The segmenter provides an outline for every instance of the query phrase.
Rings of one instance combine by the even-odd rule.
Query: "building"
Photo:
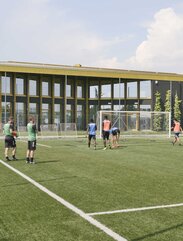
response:
[[[149,72],[99,68],[84,67],[80,65],[70,66],[46,64],[29,63],[19,62],[7,62],[0,62],[0,122],[4,123],[9,116],[14,116],[15,121],[23,126],[26,124],[29,115],[38,115],[38,124],[69,123],[73,122],[77,124],[77,128],[83,130],[85,129],[88,122],[91,117],[95,119],[97,110],[153,110],[155,101],[154,93],[158,90],[161,94],[163,102],[165,100],[166,90],[171,89],[172,99],[176,92],[181,100],[183,96],[182,90],[183,86],[183,74]]]

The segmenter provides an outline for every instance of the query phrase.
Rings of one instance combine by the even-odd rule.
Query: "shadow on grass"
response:
[[[133,239],[130,241],[138,241],[146,239],[148,240],[148,238],[151,238],[156,235],[162,234],[169,231],[173,229],[175,229],[179,228],[183,226],[183,223],[179,224],[178,224],[168,228],[158,231],[157,231],[153,233],[148,234],[138,238]]]
[[[41,164],[52,163],[61,162],[63,160],[61,160],[57,159],[59,160],[55,160],[41,161],[37,161],[36,164]]]
[[[42,180],[38,180],[38,183],[50,182],[58,180],[63,180],[68,179],[77,178],[77,176],[63,176],[65,177],[55,178]]]

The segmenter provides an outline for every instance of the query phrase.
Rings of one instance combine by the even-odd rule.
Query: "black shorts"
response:
[[[96,135],[88,135],[88,138],[90,142],[91,140],[92,139],[96,140]]]
[[[120,130],[118,129],[112,131],[112,135],[115,136],[118,134],[120,134]]]
[[[175,138],[179,138],[180,132],[176,132],[174,133],[175,137]]]
[[[34,141],[28,141],[28,150],[33,151],[31,150],[36,150],[36,140]]]
[[[108,131],[103,131],[103,140],[107,139],[108,140],[109,140],[109,136],[110,132]]]
[[[16,146],[16,142],[14,137],[12,136],[5,136],[5,148],[15,148]]]

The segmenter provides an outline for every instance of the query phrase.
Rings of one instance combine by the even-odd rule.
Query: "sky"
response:
[[[0,32],[0,61],[14,61],[53,64],[68,65],[72,66],[78,64],[89,67],[99,67],[117,69],[136,70],[162,72],[177,73],[183,73],[183,0],[177,0],[81,0],[79,1],[73,0],[0,0],[1,11]]]

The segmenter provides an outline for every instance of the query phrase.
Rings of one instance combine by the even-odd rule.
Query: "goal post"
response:
[[[143,111],[108,111],[110,110],[104,111],[102,110],[97,112],[97,123],[100,134],[100,138],[102,135],[102,123],[106,115],[111,122],[113,128],[114,126],[119,128],[123,134],[128,135],[134,135],[139,136],[146,135],[159,135],[171,137],[171,113],[169,112],[165,112]]]

